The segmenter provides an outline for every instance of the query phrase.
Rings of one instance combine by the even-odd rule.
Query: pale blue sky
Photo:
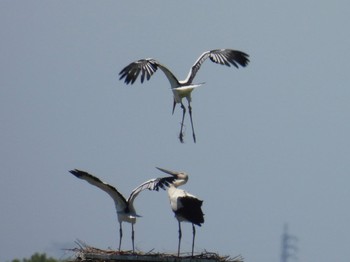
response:
[[[350,5],[349,1],[200,1],[116,1],[0,1],[0,158],[1,172],[0,195],[0,262],[29,256],[35,252],[45,252],[60,257],[62,247],[74,248],[74,240],[79,239],[99,248],[118,248],[118,225],[113,203],[105,193],[73,177],[67,170],[75,168],[86,170],[117,187],[125,195],[146,179],[163,175],[154,166],[189,172],[190,180],[184,188],[204,200],[205,224],[197,231],[196,252],[205,250],[233,256],[241,255],[248,261],[279,261],[281,235],[284,223],[289,223],[289,232],[298,237],[298,262],[349,262],[350,227],[349,191],[350,127],[350,77],[349,70],[350,52],[349,15]],[[197,75],[196,82],[206,82],[205,86],[193,92],[193,112],[198,144],[192,142],[190,125],[187,118],[185,144],[180,144],[177,138],[181,116],[179,108],[171,116],[172,96],[166,77],[159,71],[148,83],[127,86],[118,80],[118,73],[125,65],[139,58],[153,57],[169,67],[181,79],[185,78],[190,67],[202,52],[218,48],[230,48],[242,50],[250,55],[251,64],[243,69],[226,68],[207,61]],[[166,193],[144,192],[134,203],[141,217],[136,224],[136,247],[142,251],[177,252],[177,224],[170,209]],[[187,223],[183,228],[183,252],[191,249],[191,227]],[[130,224],[124,224],[123,248],[131,249]]]

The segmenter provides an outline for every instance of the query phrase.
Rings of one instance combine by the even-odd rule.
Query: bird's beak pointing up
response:
[[[178,172],[172,171],[157,167],[156,166],[157,169],[165,173],[169,174],[173,176],[176,176],[180,173]]]

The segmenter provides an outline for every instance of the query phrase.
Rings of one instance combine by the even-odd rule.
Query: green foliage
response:
[[[42,253],[43,254],[38,253],[34,253],[29,259],[25,258],[21,260],[17,259],[12,260],[11,262],[60,262],[64,260],[58,260],[51,257],[47,257],[46,254]]]

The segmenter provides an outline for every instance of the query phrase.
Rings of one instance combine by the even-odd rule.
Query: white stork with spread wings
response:
[[[173,108],[172,112],[173,114],[177,103],[180,104],[183,111],[180,131],[179,138],[181,143],[183,143],[183,126],[186,109],[182,102],[182,98],[186,98],[188,102],[188,107],[192,130],[193,139],[196,143],[196,138],[192,119],[191,94],[193,90],[203,84],[192,84],[195,77],[201,66],[208,57],[211,61],[218,64],[229,66],[234,65],[237,69],[239,66],[245,67],[249,61],[249,55],[240,51],[229,49],[219,49],[215,50],[207,51],[200,56],[191,68],[187,77],[185,80],[179,81],[169,69],[152,58],[142,59],[131,63],[119,72],[120,79],[125,78],[124,82],[127,84],[133,84],[141,72],[141,84],[145,79],[149,80],[152,75],[156,72],[158,68],[162,70],[168,79],[170,83],[173,94]]]
[[[114,201],[117,213],[119,223],[120,227],[119,231],[120,235],[119,244],[119,252],[121,248],[122,234],[122,222],[126,222],[131,223],[132,227],[132,247],[134,253],[134,225],[136,222],[136,218],[141,216],[138,216],[132,202],[134,202],[139,193],[146,189],[159,191],[159,188],[165,189],[165,185],[166,186],[173,182],[176,179],[172,177],[157,178],[149,180],[134,189],[131,193],[128,199],[127,199],[114,187],[102,181],[98,178],[84,171],[76,169],[74,170],[68,171],[81,180],[82,179],[106,192]]]

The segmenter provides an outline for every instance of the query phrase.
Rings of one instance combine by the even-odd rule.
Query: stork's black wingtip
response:
[[[75,176],[78,177],[80,177],[82,175],[82,171],[81,171],[77,169],[73,169],[73,170],[68,171]]]

